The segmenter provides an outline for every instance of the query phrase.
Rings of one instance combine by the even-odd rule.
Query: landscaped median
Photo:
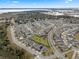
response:
[[[53,54],[53,48],[52,50],[49,44],[48,39],[45,37],[43,37],[39,35],[33,35],[33,37],[32,37],[35,42],[43,45],[47,47],[47,50],[42,52],[43,57],[44,56],[47,56],[51,54]]]
[[[72,58],[74,51],[71,51],[65,54],[65,56],[66,58],[71,59],[72,59]]]
[[[40,44],[44,45],[48,47],[50,47],[49,42],[48,44],[48,39],[40,36],[39,35],[35,35],[32,37],[34,41]]]
[[[49,48],[48,49],[47,51],[43,51],[42,54],[42,55],[47,56],[51,54],[53,54],[53,49]]]

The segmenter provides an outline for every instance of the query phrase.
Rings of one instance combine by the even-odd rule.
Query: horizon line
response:
[[[21,9],[19,10],[24,9],[79,9],[79,8],[74,8],[76,7],[72,8],[0,8],[0,10],[12,10],[10,9],[14,10],[12,9],[18,9],[16,10]]]

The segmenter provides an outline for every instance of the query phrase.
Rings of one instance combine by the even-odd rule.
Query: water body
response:
[[[45,8],[0,8],[0,14],[8,12],[16,12],[27,11],[40,10],[49,11],[51,9]]]
[[[77,10],[75,9],[79,10],[78,8],[0,8],[0,14],[7,12],[14,12],[27,11],[31,11],[36,10],[49,11],[53,11],[57,10],[58,12],[58,10],[63,11],[67,10],[65,11],[70,10]]]

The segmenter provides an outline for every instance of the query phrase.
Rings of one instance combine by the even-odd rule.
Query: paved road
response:
[[[66,59],[62,53],[58,51],[56,47],[54,45],[55,42],[53,40],[53,30],[51,30],[48,34],[48,39],[49,43],[53,46],[51,46],[54,50],[54,54],[61,59]]]
[[[56,57],[56,56],[60,58],[61,59],[67,59],[63,56],[65,55],[59,51],[54,45],[55,41],[54,43],[53,36],[53,32],[58,32],[54,30],[59,29],[57,28],[59,27],[54,27],[54,29],[51,29],[49,33],[48,34],[48,40],[50,45],[54,51],[54,54],[56,55],[52,55],[48,57],[48,56],[45,57],[38,53],[34,50],[29,47],[26,47],[25,44],[22,43],[18,41],[15,37],[14,30],[12,26],[11,28],[11,33],[13,40],[13,42],[19,46],[20,47],[24,49],[32,54],[37,55],[35,59],[51,59]],[[31,29],[32,28],[30,28],[27,26],[26,26],[28,30],[29,30],[33,33]],[[51,27],[54,26],[52,23],[51,25],[46,28],[49,28]],[[58,28],[62,28],[64,26],[66,26],[68,25],[63,25],[63,26]],[[40,26],[39,22],[38,24],[37,22],[36,24]]]
[[[63,28],[61,27],[70,26],[75,26],[75,24],[69,24],[71,25],[65,24],[62,25],[64,26],[60,26],[56,27],[55,25],[54,29],[53,29],[48,33],[48,37],[49,43],[53,46],[51,46],[54,50],[55,55],[59,57],[61,59],[67,59],[63,56],[65,55],[59,51],[54,45],[55,41],[54,43],[53,36],[53,32],[57,33],[59,29]],[[67,33],[72,31],[73,30],[78,29],[76,26],[76,28],[70,29],[64,32],[68,32]],[[79,49],[71,48],[77,51],[79,51]],[[79,26],[78,24],[77,26]],[[58,29],[58,27],[59,27],[59,28]],[[74,55],[75,55],[75,54],[74,53]],[[73,58],[74,58],[74,57],[73,56]]]
[[[22,48],[30,53],[34,55],[36,55],[35,59],[51,59],[56,57],[54,55],[48,56],[43,56],[37,52],[35,52],[37,51],[30,48],[31,47],[26,47],[25,44],[22,43],[15,38],[14,30],[12,26],[10,26],[10,29],[13,42],[18,46]]]
[[[14,30],[13,27],[10,27],[11,34],[13,42],[20,47],[31,53],[31,54],[38,55],[40,53],[38,53],[34,50],[29,47],[26,47],[25,44],[22,43],[15,38]]]

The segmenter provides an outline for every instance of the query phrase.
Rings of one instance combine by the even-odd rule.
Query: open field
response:
[[[46,38],[44,38],[38,35],[34,35],[33,38],[34,41],[40,44],[42,44],[48,47],[50,47],[48,41],[48,39]]]
[[[42,52],[43,55],[46,56],[47,56],[53,53],[53,49],[51,49],[50,45],[49,47],[48,39],[40,36],[38,35],[34,35],[33,38],[34,41],[40,44],[42,44],[48,47],[48,49],[47,50]]]
[[[72,51],[68,52],[65,56],[69,59],[73,59],[72,58],[74,51]]]
[[[41,53],[45,56],[49,56],[47,55],[53,54],[53,49],[49,48],[48,49],[48,50]]]
[[[79,40],[79,32],[75,34],[74,38],[78,40]]]

